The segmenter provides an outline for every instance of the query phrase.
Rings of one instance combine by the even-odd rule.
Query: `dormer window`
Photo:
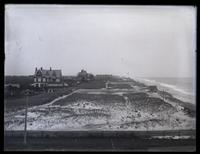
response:
[[[42,76],[42,73],[39,69],[36,74],[38,76]]]

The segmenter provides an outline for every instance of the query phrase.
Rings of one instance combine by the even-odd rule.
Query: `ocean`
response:
[[[189,103],[196,104],[196,82],[194,78],[161,78],[156,77],[152,78],[139,78],[135,80],[137,80],[144,83],[148,85],[155,85],[157,86],[159,90],[163,90],[170,93],[175,97],[181,100]]]

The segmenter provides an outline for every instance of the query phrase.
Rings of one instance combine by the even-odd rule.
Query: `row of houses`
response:
[[[33,80],[29,87],[33,90],[41,90],[49,92],[53,92],[58,89],[63,88],[70,86],[72,86],[78,84],[82,82],[87,82],[93,80],[94,80],[94,76],[92,74],[88,73],[84,70],[83,69],[79,72],[75,78],[69,78],[63,77],[61,69],[53,69],[50,67],[49,69],[37,68],[36,66],[34,73],[31,77]],[[14,83],[16,84],[10,83],[4,85],[5,89],[5,93],[12,96],[17,94],[24,89],[20,87],[20,84]]]
[[[60,70],[56,70],[51,68],[47,70],[48,69],[43,69],[42,67],[39,69],[35,68],[34,79],[34,83],[31,85],[34,87],[40,87],[38,88],[47,87],[63,87],[68,86],[68,83],[66,83],[62,75],[62,71]],[[88,73],[84,70],[82,69],[78,74],[76,79],[78,83],[80,82],[84,82],[94,80],[94,76],[90,73]]]

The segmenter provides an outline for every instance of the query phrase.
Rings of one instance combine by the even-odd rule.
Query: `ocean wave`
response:
[[[178,92],[188,95],[195,95],[191,92],[189,92],[184,89],[182,89],[176,86],[164,83],[159,82],[154,80],[144,79],[138,79],[142,81],[140,82],[144,82],[148,85],[153,85],[151,84],[159,86],[161,88],[164,88],[171,89]],[[159,89],[161,90],[163,89]]]
[[[163,83],[160,83],[161,86],[165,87],[170,88],[178,92],[180,92],[187,95],[195,95],[192,93],[179,88],[176,86]]]
[[[175,97],[183,101],[191,102],[193,104],[195,103],[194,98],[195,94],[191,92],[186,91],[185,89],[181,89],[181,88],[174,85],[172,85],[156,81],[157,80],[142,78],[137,78],[136,81],[141,82],[147,85],[155,85],[157,86],[159,90],[163,90],[167,91],[173,95]]]

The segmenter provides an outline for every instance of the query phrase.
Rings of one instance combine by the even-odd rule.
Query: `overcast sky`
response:
[[[42,67],[48,70],[50,66],[54,69],[62,69],[63,75],[75,75],[82,69],[94,74],[110,74],[140,77],[192,77],[195,72],[195,56],[194,56],[196,44],[196,9],[191,6],[101,6],[87,5],[83,6],[77,5],[7,5],[5,11],[5,75],[32,75],[36,67]]]

